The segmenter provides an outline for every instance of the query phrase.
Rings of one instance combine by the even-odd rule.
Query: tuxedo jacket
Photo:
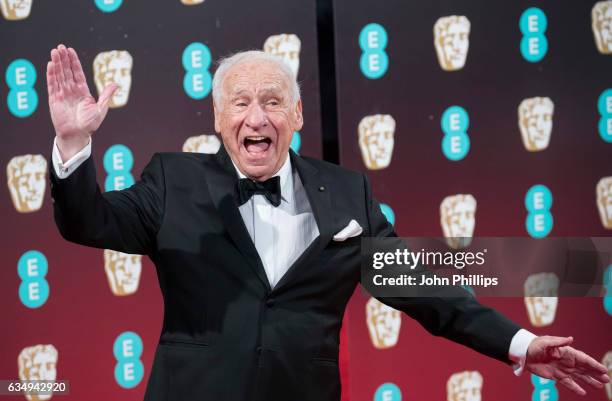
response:
[[[237,173],[223,145],[216,155],[192,153],[156,153],[144,170],[139,181],[128,189],[101,193],[92,156],[65,179],[59,179],[51,168],[51,183],[55,220],[61,234],[66,240],[91,247],[111,249],[127,253],[148,255],[155,265],[163,298],[164,319],[145,395],[145,401],[184,401],[207,400],[242,401],[339,401],[340,381],[338,365],[339,334],[346,305],[360,279],[360,236],[340,242],[331,238],[354,218],[363,229],[362,236],[377,237],[395,236],[393,228],[382,214],[365,175],[319,160],[290,153],[292,167],[296,169],[306,191],[320,234],[293,264],[272,290],[261,260],[243,222],[236,199]],[[431,333],[465,345],[479,352],[507,363],[510,343],[519,326],[470,297],[379,298],[379,300],[415,319]]]

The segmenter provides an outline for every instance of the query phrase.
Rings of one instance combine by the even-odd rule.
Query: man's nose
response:
[[[249,109],[245,122],[248,127],[256,131],[268,125],[268,121],[265,112],[259,103],[253,103]]]

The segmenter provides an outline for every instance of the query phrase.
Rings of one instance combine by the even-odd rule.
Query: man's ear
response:
[[[295,131],[299,131],[302,129],[303,125],[302,104],[301,97],[297,102],[294,111],[294,126],[293,130]]]
[[[215,103],[213,101],[214,120],[215,132],[219,134],[221,133],[220,113],[217,108]]]

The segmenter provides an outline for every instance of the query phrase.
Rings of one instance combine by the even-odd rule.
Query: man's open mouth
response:
[[[253,154],[260,154],[268,150],[272,142],[270,138],[263,136],[251,136],[244,139],[244,146],[248,153]]]

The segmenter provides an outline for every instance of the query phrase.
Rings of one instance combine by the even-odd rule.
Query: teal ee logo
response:
[[[298,131],[294,131],[291,142],[290,143],[290,148],[297,154],[299,154],[299,151],[301,147],[301,136],[299,132]]]
[[[359,43],[362,53],[360,60],[360,67],[361,71],[366,78],[373,79],[381,78],[386,72],[388,68],[389,62],[388,56],[385,51],[387,45],[388,39],[386,31],[382,25],[375,23],[371,23],[363,27],[359,35]]]
[[[113,12],[117,10],[122,4],[123,0],[95,0],[95,4],[102,12],[107,13]]]
[[[134,179],[131,173],[131,169],[133,168],[134,159],[131,151],[126,145],[116,144],[108,148],[103,157],[103,163],[107,176],[105,180],[105,191],[119,190],[127,188],[134,184]]]
[[[21,118],[28,117],[33,114],[37,107],[38,103],[38,97],[34,87],[37,77],[36,71],[32,63],[26,59],[16,59],[9,64],[5,74],[5,81],[9,88],[9,92],[7,98],[7,103],[10,113],[15,116]]]
[[[212,60],[212,56],[210,50],[205,44],[197,42],[193,42],[184,49],[182,56],[182,64],[186,73],[183,80],[183,88],[187,95],[193,99],[199,100],[204,98],[210,93],[212,86],[212,77],[209,71]]]
[[[113,346],[113,353],[117,362],[114,372],[116,381],[122,388],[129,389],[133,388],[139,384],[144,376],[144,366],[140,359],[143,351],[143,344],[141,338],[134,332],[127,331],[119,335],[116,339]]]
[[[528,191],[525,197],[525,206],[528,213],[525,224],[526,224],[526,229],[529,235],[534,238],[542,238],[547,236],[551,231],[553,227],[553,218],[550,212],[553,201],[553,197],[551,192],[546,186],[538,184],[531,187]]]
[[[391,207],[387,204],[381,203],[380,205],[380,209],[382,213],[390,224],[394,227],[395,221],[395,214]]]
[[[374,401],[401,401],[402,397],[401,392],[398,386],[393,383],[385,383],[378,387],[375,393],[374,397]]]
[[[608,314],[612,316],[612,264],[607,267],[604,273],[603,281],[605,289],[605,294],[603,298],[604,309]]]
[[[442,140],[442,152],[446,158],[452,161],[457,161],[463,159],[468,153],[470,149],[470,140],[467,131],[469,124],[469,116],[465,109],[459,106],[451,106],[444,111],[441,120],[441,125],[444,136]]]
[[[540,377],[536,375],[532,374],[531,377],[531,381],[534,388],[531,399],[534,401],[558,401],[558,391],[555,386],[555,381]]]
[[[608,88],[602,92],[598,100],[598,110],[601,117],[599,121],[598,128],[600,136],[604,141],[608,143],[612,143],[612,89]]]
[[[40,252],[35,250],[29,250],[22,255],[18,261],[18,274],[22,281],[19,287],[18,293],[21,301],[27,308],[37,308],[43,305],[47,300],[49,296],[49,286],[45,278],[48,271],[48,265],[46,257]]]
[[[546,55],[548,48],[548,41],[544,34],[547,28],[547,20],[546,16],[542,10],[536,7],[532,7],[525,10],[522,14],[519,21],[519,27],[523,36],[520,43],[520,50],[524,59],[532,63],[541,61]]]

